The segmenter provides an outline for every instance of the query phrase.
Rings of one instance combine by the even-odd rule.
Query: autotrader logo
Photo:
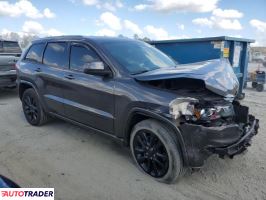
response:
[[[55,196],[54,192],[54,188],[0,188],[0,200],[54,200],[54,196]]]

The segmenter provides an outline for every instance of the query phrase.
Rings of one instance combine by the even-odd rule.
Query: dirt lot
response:
[[[107,136],[91,134],[87,131],[70,124],[57,120],[42,127],[32,127],[25,121],[22,111],[20,102],[15,92],[5,91],[0,91],[0,173],[10,177],[23,187],[54,187],[56,191],[56,199],[67,200],[106,199],[113,200],[150,199],[154,200],[177,199],[238,199],[266,199],[266,137],[265,133],[266,127],[266,92],[259,93],[251,89],[247,89],[244,103],[250,106],[251,110],[261,121],[260,133],[253,139],[253,144],[245,155],[240,155],[232,160],[228,159],[222,160],[215,156],[210,158],[202,170],[191,175],[187,175],[176,184],[170,185],[159,183],[143,175],[134,165],[128,150],[111,140]]]

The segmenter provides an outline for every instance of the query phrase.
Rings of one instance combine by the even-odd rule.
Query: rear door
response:
[[[63,94],[65,70],[68,68],[68,42],[48,42],[44,51],[43,55],[42,64],[34,64],[34,72],[36,76],[35,82],[44,101],[45,107],[48,108],[48,111],[61,115],[64,115],[64,108],[63,104],[64,98]]]
[[[96,52],[92,48],[85,44],[79,43],[72,43],[70,47],[70,68],[66,76],[66,87],[64,91],[65,101],[65,105],[66,113],[67,117],[73,120],[89,126],[109,133],[113,133],[114,129],[114,82],[113,78],[109,78],[100,76],[86,74],[83,72],[86,65],[92,62],[97,62],[102,60]]]

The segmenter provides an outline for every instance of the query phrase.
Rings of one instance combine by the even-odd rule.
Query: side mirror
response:
[[[96,62],[87,63],[84,69],[84,73],[92,75],[105,76],[111,76],[112,74],[111,70],[109,68],[105,67],[104,63],[100,61]]]

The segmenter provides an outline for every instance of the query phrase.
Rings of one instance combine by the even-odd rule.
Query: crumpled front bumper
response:
[[[233,158],[233,156],[241,153],[247,149],[247,147],[251,145],[251,141],[252,137],[256,135],[258,132],[259,125],[259,121],[260,120],[256,119],[252,116],[250,116],[250,118],[253,117],[254,119],[252,120],[253,122],[250,128],[245,131],[243,136],[235,143],[226,147],[219,147],[209,148],[210,151],[217,154],[222,158],[227,155],[228,156],[231,158]]]
[[[221,157],[228,156],[231,158],[235,155],[239,154],[246,150],[250,144],[252,137],[258,133],[259,124],[259,120],[253,116],[249,114],[249,121],[246,125],[244,129],[237,124],[233,124],[225,126],[217,127],[205,127],[200,125],[196,125],[187,123],[181,125],[180,128],[186,147],[187,151],[187,155],[188,167],[194,168],[198,168],[202,167],[206,159],[212,154],[217,154]]]

